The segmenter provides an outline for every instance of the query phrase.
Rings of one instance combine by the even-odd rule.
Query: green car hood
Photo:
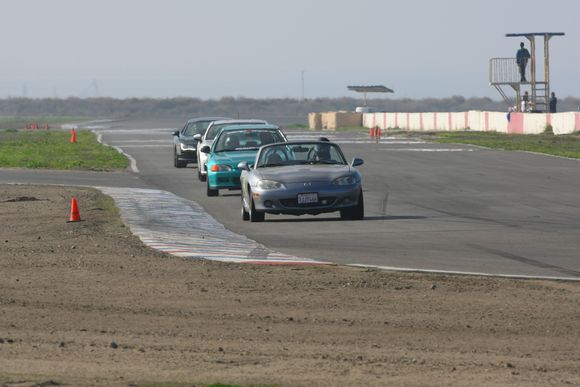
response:
[[[223,152],[213,153],[208,161],[208,165],[213,164],[226,164],[231,166],[236,169],[239,162],[244,161],[248,163],[254,163],[257,152],[257,150],[251,150],[247,151],[237,151]]]

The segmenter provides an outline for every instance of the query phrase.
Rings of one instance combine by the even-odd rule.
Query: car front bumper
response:
[[[256,210],[276,214],[317,214],[327,212],[332,212],[356,206],[361,192],[361,184],[346,186],[336,186],[325,183],[306,186],[302,183],[286,185],[284,189],[269,190],[251,189]],[[299,194],[305,193],[316,193],[318,197],[318,202],[314,203],[300,204],[297,199]]]
[[[197,163],[197,153],[195,148],[193,148],[193,150],[188,149],[186,150],[180,150],[180,152],[177,156],[179,160],[186,160],[190,162]]]
[[[208,176],[208,184],[211,189],[240,189],[240,178],[241,172],[237,170],[229,171],[210,172],[212,171],[207,172]]]
[[[206,175],[207,173],[207,167],[206,165],[208,157],[206,153],[200,152],[199,155],[199,171],[201,174]]]

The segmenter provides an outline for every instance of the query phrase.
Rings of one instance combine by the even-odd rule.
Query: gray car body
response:
[[[261,153],[271,145],[266,146],[261,147],[256,157],[256,162],[242,171],[240,179],[242,191],[242,213],[251,211],[252,199],[254,203],[254,210],[262,213],[299,215],[308,214],[314,215],[331,212],[353,209],[358,205],[362,205],[362,176],[355,166],[362,165],[364,161],[355,158],[349,165],[341,152],[345,164],[306,164],[266,167],[256,167]],[[317,192],[319,199],[319,204],[299,205],[294,202],[298,194],[309,193]],[[278,182],[284,185],[283,189],[275,189],[263,190],[258,187],[259,180],[270,180]],[[336,179],[345,176],[356,176],[358,182],[352,185],[338,186],[332,183]],[[312,145],[312,141],[297,141],[286,143],[290,146],[307,143]],[[265,205],[268,200],[270,205]]]
[[[267,124],[267,121],[259,119],[223,119],[221,120],[217,120],[211,123],[206,130],[203,135],[198,137],[199,144],[196,151],[197,155],[198,175],[201,180],[205,180],[204,179],[207,174],[207,155],[199,151],[203,146],[207,145],[211,147],[215,138],[209,139],[208,140],[207,135],[211,127],[215,125],[223,125],[258,124]]]

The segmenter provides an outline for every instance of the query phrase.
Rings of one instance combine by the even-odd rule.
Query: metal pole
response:
[[[305,70],[301,70],[301,83],[302,87],[301,102],[304,101],[305,96],[304,93],[304,74]]]
[[[544,35],[544,59],[545,81],[545,107],[547,112],[549,112],[549,105],[551,88],[550,85],[549,59],[549,41],[552,36]]]
[[[537,104],[536,103],[536,71],[535,48],[535,38],[532,34],[525,37],[527,37],[530,42],[531,46],[531,93],[532,91],[531,100],[533,109],[536,109]]]

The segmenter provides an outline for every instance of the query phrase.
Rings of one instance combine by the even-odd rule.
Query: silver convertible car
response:
[[[241,211],[242,219],[257,222],[265,221],[265,214],[289,214],[296,215],[325,213],[339,211],[342,219],[359,220],[364,218],[364,203],[360,172],[355,167],[363,165],[363,159],[355,158],[348,164],[339,146],[335,143],[323,141],[296,141],[262,146],[259,150],[253,165],[244,162],[238,163],[238,169],[242,170],[240,179],[242,192],[241,197]]]

